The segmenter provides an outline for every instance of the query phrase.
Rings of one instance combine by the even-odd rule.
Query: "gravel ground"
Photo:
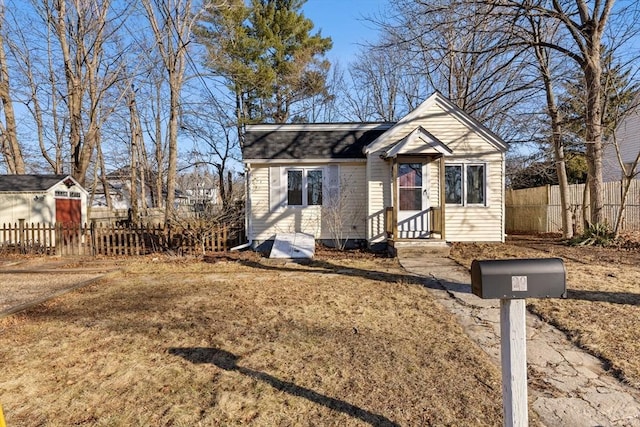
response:
[[[35,257],[33,258],[12,258],[0,259],[0,317],[32,303],[41,301],[47,298],[81,286],[90,282],[117,268],[117,263],[112,261],[105,262],[93,259],[68,259]]]

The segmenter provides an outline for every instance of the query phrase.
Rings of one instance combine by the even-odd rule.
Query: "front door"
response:
[[[405,239],[429,237],[428,210],[428,200],[426,163],[416,162],[410,163],[398,163],[398,198],[397,202],[398,210],[398,228],[399,238]]]

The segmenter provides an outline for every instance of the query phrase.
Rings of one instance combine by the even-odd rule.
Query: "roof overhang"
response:
[[[254,131],[271,132],[276,132],[289,131],[293,132],[316,131],[347,131],[370,130],[378,129],[383,130],[390,129],[396,123],[388,122],[354,122],[352,123],[296,123],[274,124],[266,123],[260,124],[246,125],[246,131],[250,132]]]
[[[331,163],[366,163],[367,160],[362,158],[324,158],[302,159],[289,159],[285,158],[267,159],[262,159],[259,158],[255,159],[244,159],[241,161],[245,164],[306,164],[321,165]]]
[[[421,126],[419,126],[408,135],[400,140],[389,149],[382,153],[381,157],[385,159],[395,158],[400,155],[440,156],[451,156],[454,152],[441,141]]]

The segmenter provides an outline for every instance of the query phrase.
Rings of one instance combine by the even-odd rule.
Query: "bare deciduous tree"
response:
[[[107,46],[122,24],[123,11],[117,11],[118,18],[112,18],[110,14],[114,11],[110,0],[98,1],[79,0],[69,1],[55,1],[47,0],[44,4],[44,18],[55,36],[62,59],[66,89],[63,100],[68,111],[69,136],[72,175],[80,184],[85,184],[86,174],[92,163],[94,153],[101,141],[101,127],[108,116],[116,107],[116,101],[106,105],[107,95],[121,77],[120,52],[107,52]]]
[[[2,110],[4,114],[4,124],[0,123],[0,148],[4,157],[8,172],[11,174],[25,174],[25,165],[21,147],[18,141],[16,120],[11,93],[7,59],[5,48],[5,41],[4,34],[6,29],[5,20],[5,12],[4,3],[0,1],[0,99]]]
[[[592,2],[584,0],[565,1],[553,0],[551,3],[539,0],[523,2],[504,0],[497,4],[504,6],[503,10],[512,11],[512,16],[532,17],[548,23],[548,27],[561,26],[568,37],[561,38],[561,42],[545,40],[530,40],[531,45],[539,45],[557,52],[574,61],[580,67],[585,86],[585,137],[588,172],[588,184],[591,207],[590,219],[593,224],[603,223],[603,182],[602,173],[603,119],[604,115],[603,102],[603,49],[605,32],[609,27],[615,0],[607,0]],[[626,38],[630,35],[623,22],[630,22],[630,27],[634,26],[633,21],[637,21],[638,9],[634,4],[619,8],[616,12],[617,22],[620,38]],[[500,14],[500,8],[493,9]]]
[[[402,52],[403,61],[397,66],[402,67],[404,75],[414,79],[419,76],[420,90],[413,89],[407,95],[421,96],[437,90],[479,121],[503,136],[512,134],[523,124],[522,116],[517,114],[517,107],[534,93],[536,79],[531,76],[525,48],[512,43],[513,35],[507,30],[514,25],[509,19],[496,20],[489,16],[492,6],[476,0],[437,0],[426,2],[415,0],[392,0],[391,5],[393,12],[375,22],[383,32],[383,42],[380,47]]]
[[[143,0],[142,3],[155,38],[157,50],[162,60],[163,66],[168,78],[170,98],[169,103],[168,145],[167,192],[165,210],[165,221],[167,225],[173,216],[175,197],[177,166],[178,142],[178,133],[180,110],[180,94],[185,78],[185,73],[188,56],[188,45],[191,39],[192,30],[197,18],[191,0]]]
[[[230,205],[233,192],[233,183],[231,177],[227,177],[229,172],[230,164],[233,160],[239,160],[239,146],[234,123],[235,117],[229,114],[234,109],[220,104],[214,97],[205,97],[206,105],[196,105],[201,108],[197,111],[193,111],[185,115],[183,126],[185,130],[198,144],[195,151],[200,162],[211,165],[215,168],[220,199],[223,210],[227,210]]]
[[[542,44],[557,35],[557,26],[544,25],[541,20],[532,16],[527,17],[530,25],[525,40],[531,38],[538,70],[543,81],[547,114],[550,120],[551,132],[551,144],[553,148],[553,155],[560,193],[562,218],[562,230],[564,238],[572,238],[574,229],[573,217],[569,201],[569,186],[566,168],[565,150],[562,133],[561,119],[557,104],[555,90],[555,76],[551,57],[552,53]]]

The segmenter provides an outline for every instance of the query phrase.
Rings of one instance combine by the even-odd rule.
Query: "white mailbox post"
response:
[[[548,258],[546,259],[518,259],[473,261],[471,268],[472,292],[483,299],[500,299],[502,387],[504,422],[504,426],[528,426],[526,343],[525,298],[566,298],[566,274],[563,262],[558,258]]]

